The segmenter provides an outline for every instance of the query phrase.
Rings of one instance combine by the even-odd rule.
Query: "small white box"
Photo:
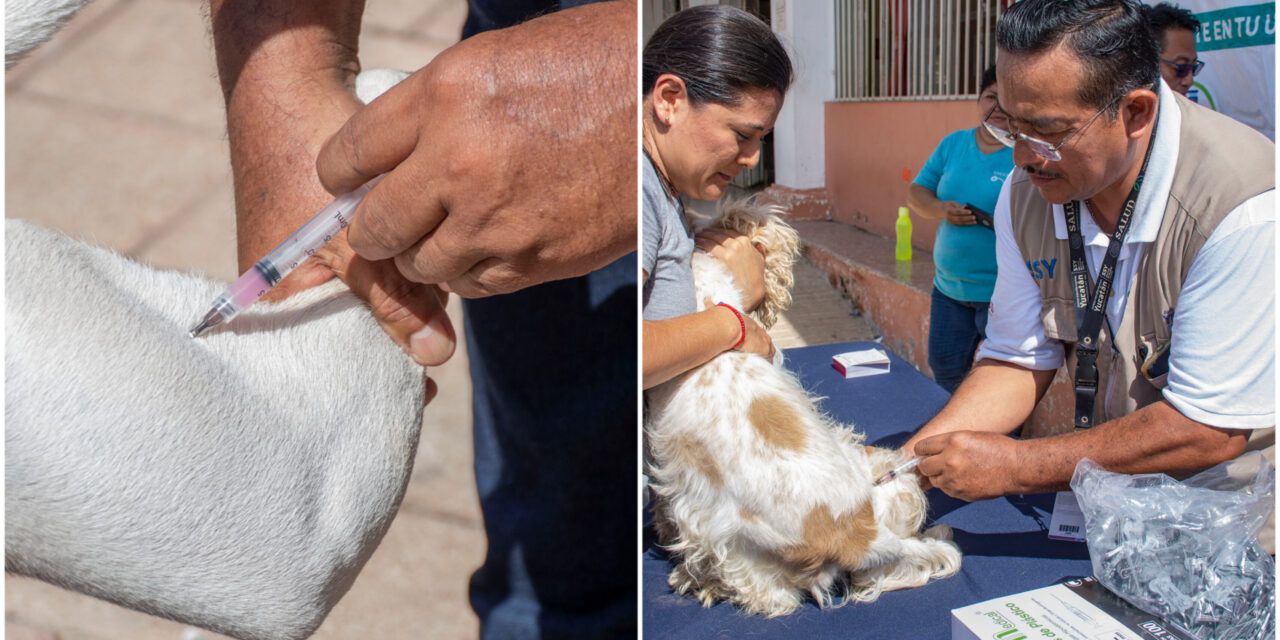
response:
[[[833,367],[847,379],[851,378],[888,373],[890,369],[890,360],[886,352],[880,349],[871,348],[863,350],[843,353],[833,356]]]
[[[1085,578],[991,600],[952,610],[952,640],[1042,640],[1048,638],[1063,640],[1194,640],[1193,637],[1134,607],[1106,589],[1092,578]]]

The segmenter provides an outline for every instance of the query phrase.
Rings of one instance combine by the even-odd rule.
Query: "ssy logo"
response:
[[[1056,267],[1057,257],[1050,260],[1046,260],[1026,261],[1025,263],[1031,275],[1037,279],[1053,278]]]

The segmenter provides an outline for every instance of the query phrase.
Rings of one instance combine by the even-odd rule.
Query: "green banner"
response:
[[[1259,4],[1234,7],[1195,14],[1202,25],[1196,34],[1197,50],[1201,52],[1254,46],[1275,44],[1276,14],[1275,3],[1269,2]]]

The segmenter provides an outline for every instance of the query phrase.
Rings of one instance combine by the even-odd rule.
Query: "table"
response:
[[[1068,578],[1091,575],[1086,544],[1049,540],[1047,534],[1054,494],[1019,496],[967,503],[931,489],[929,522],[950,524],[964,556],[960,573],[918,588],[885,593],[876,601],[822,610],[810,602],[792,615],[771,619],[748,615],[723,602],[707,609],[691,598],[675,594],[665,582],[672,565],[649,527],[645,527],[642,560],[643,637],[684,640],[712,638],[730,640],[755,638],[816,640],[826,638],[885,640],[949,640],[951,609],[1001,596],[1046,586]],[[823,397],[821,407],[842,422],[851,423],[867,434],[868,445],[897,447],[944,406],[949,395],[905,361],[891,353],[890,373],[846,380],[830,366],[833,354],[879,346],[865,341],[785,350],[786,365],[812,393]]]

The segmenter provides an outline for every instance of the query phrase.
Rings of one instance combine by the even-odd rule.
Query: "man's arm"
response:
[[[1158,472],[1175,473],[1199,470],[1238,456],[1244,451],[1250,431],[1210,427],[1185,417],[1165,401],[1160,401],[1124,417],[1088,429],[1057,436],[1027,440],[1017,440],[995,432],[955,431],[924,439],[914,449],[924,457],[917,470],[935,486],[952,496],[967,500],[977,500],[1012,494],[1038,493],[1066,489],[1080,459],[1088,457],[1110,471],[1129,474]]]
[[[315,159],[323,143],[362,107],[352,92],[358,68],[357,47],[363,0],[213,0],[210,7],[217,66],[227,108],[228,136],[235,189],[239,265],[246,270],[332,199],[315,176]],[[384,330],[422,364],[438,364],[451,356],[456,340],[437,290],[405,281],[392,263],[358,260],[342,234],[317,254],[317,260],[305,262],[268,295],[276,300],[339,275],[356,294],[367,301]]]
[[[1052,381],[1055,371],[1039,371],[996,360],[982,360],[976,364],[944,408],[905,443],[901,450],[907,456],[919,455],[916,444],[927,438],[956,431],[967,431],[1008,434],[1019,428],[1030,415]]]
[[[364,257],[375,260],[394,258],[402,273],[415,282],[440,283],[464,296],[476,297],[512,291],[546,281],[584,274],[636,249],[636,43],[635,2],[603,2],[561,11],[509,28],[480,34],[455,45],[357,114],[324,147],[316,166],[323,183],[334,193],[345,192],[379,174],[389,173],[360,204],[349,232],[350,243]]]

